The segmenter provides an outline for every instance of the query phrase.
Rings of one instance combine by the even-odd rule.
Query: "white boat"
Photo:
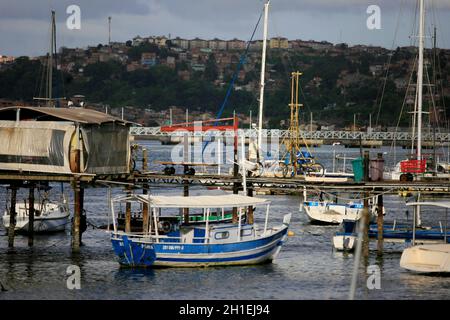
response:
[[[340,224],[344,219],[351,220],[358,220],[362,217],[364,206],[362,202],[355,202],[351,201],[346,203],[334,203],[331,201],[305,201],[303,205],[305,212],[312,223],[335,224]],[[368,207],[372,217],[376,215],[377,206],[371,205]]]
[[[446,242],[450,239],[444,239],[445,243],[429,244],[413,246],[404,250],[400,260],[400,267],[412,271],[422,273],[450,273],[450,244]],[[450,201],[444,201],[440,202],[419,202],[409,203],[406,205],[415,206],[428,206],[426,205],[437,207],[446,208],[446,216],[450,205]]]
[[[51,232],[64,231],[67,225],[70,221],[70,214],[67,203],[54,203],[46,200],[42,203],[35,203],[34,206],[35,213],[34,214],[34,232],[41,233]],[[28,232],[29,224],[29,206],[27,201],[16,204],[16,221],[15,230],[21,232]],[[3,216],[3,224],[6,229],[8,229],[10,225],[10,217],[9,210],[6,210]]]
[[[356,221],[362,218],[364,206],[362,201],[351,201],[344,203],[339,203],[328,200],[310,201],[307,200],[306,190],[303,194],[303,208],[311,223],[322,224],[341,224],[345,220],[351,220]],[[378,210],[375,198],[369,201],[369,211],[372,221],[377,215]],[[385,214],[384,206],[383,208],[383,214]]]
[[[128,233],[117,230],[116,224],[111,235],[112,246],[120,264],[125,266],[138,267],[199,267],[233,265],[245,265],[256,264],[273,261],[277,256],[286,240],[291,214],[286,214],[281,225],[268,227],[270,201],[260,198],[237,195],[199,196],[186,197],[139,195],[135,194],[117,197],[111,200],[111,213],[115,222],[114,203],[128,202],[134,205],[140,205],[147,203],[149,210],[149,228],[143,233]],[[264,225],[249,223],[239,217],[236,223],[209,224],[208,218],[211,210],[234,208],[239,212],[247,211],[249,207],[266,206]],[[206,209],[207,215],[205,224],[201,225],[183,224],[176,222],[163,230],[155,226],[159,226],[165,211],[175,209],[183,215],[183,209],[188,209],[189,213]]]
[[[425,245],[420,245],[408,248],[403,251],[400,262],[400,267],[412,271],[424,273],[450,273],[450,244],[429,244]]]
[[[336,250],[341,251],[353,251],[356,247],[357,242],[358,240],[358,236],[356,232],[357,225],[358,225],[357,221],[351,220],[343,220],[342,225],[343,230],[336,233],[333,237],[333,246]]]

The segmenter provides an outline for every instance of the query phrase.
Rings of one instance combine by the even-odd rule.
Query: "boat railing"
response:
[[[135,239],[139,238],[146,239],[153,239],[157,241],[155,242],[164,242],[162,241],[158,241],[162,239],[173,240],[179,240],[180,243],[183,243],[183,238],[182,236],[178,236],[158,235],[145,233],[139,232],[141,233],[129,233],[122,231],[118,231],[116,232],[112,232],[113,235],[120,236],[126,236],[130,238],[135,238]],[[198,241],[200,240],[207,241],[211,238],[207,236],[203,236],[205,237],[195,237],[189,238],[194,240],[194,244],[196,239]],[[166,241],[169,242],[171,241]]]

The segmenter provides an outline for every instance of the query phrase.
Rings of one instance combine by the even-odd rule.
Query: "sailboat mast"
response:
[[[423,83],[423,79],[424,43],[425,14],[425,9],[424,0],[419,0],[420,15],[419,26],[419,56],[417,76],[418,99],[417,118],[417,133],[418,137],[417,142],[417,159],[422,161],[422,117]]]
[[[52,94],[53,82],[53,55],[55,44],[56,46],[55,39],[55,10],[50,13],[52,14],[51,21],[51,32],[50,47],[48,59],[47,80],[47,107],[52,107],[53,105],[52,99],[53,93]]]
[[[258,156],[259,160],[262,151],[261,146],[262,148],[262,134],[263,112],[264,89],[265,85],[265,73],[266,51],[267,42],[268,26],[268,12],[269,8],[270,0],[264,4],[264,17],[263,40],[262,53],[261,70],[260,89],[259,108],[258,131]]]

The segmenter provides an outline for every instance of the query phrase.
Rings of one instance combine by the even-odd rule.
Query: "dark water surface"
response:
[[[35,247],[27,248],[27,237],[20,235],[15,236],[15,253],[8,253],[6,231],[0,227],[0,281],[8,291],[0,292],[0,299],[347,299],[350,287],[354,255],[332,251],[331,239],[337,227],[310,225],[304,213],[299,211],[299,196],[261,196],[272,200],[271,213],[271,223],[280,224],[285,213],[293,212],[290,229],[295,233],[283,247],[277,260],[270,264],[243,267],[142,269],[136,270],[120,268],[113,253],[108,233],[104,230],[89,226],[83,237],[83,245],[79,254],[71,254],[69,231],[52,235],[36,235]],[[366,285],[367,276],[363,265],[360,270],[357,294],[357,299],[448,299],[450,295],[450,277],[425,276],[411,273],[398,267],[404,244],[385,244],[385,252],[382,258],[377,258],[376,251],[372,250],[366,264],[379,266],[381,270],[381,289],[369,290]],[[106,199],[106,189],[92,188],[85,191],[85,205],[90,223],[97,226],[108,223],[108,209]],[[405,220],[405,199],[394,195],[385,196],[386,220]],[[78,265],[81,270],[81,290],[68,290],[66,283],[67,279],[66,268],[71,265]],[[424,224],[437,224],[445,218],[443,209],[422,208]],[[159,159],[167,159],[171,148],[154,143],[143,142],[150,148],[150,162]],[[329,166],[332,155],[332,147],[322,147],[315,152]],[[182,189],[175,187],[155,187],[152,192],[160,194],[171,193],[182,194]],[[339,148],[340,152],[356,157],[359,150]],[[1,187],[1,209],[5,206],[6,189]],[[261,210],[256,218],[257,223],[263,221],[264,214]],[[206,192],[200,187],[193,187],[192,192]],[[120,189],[114,189],[114,194],[122,193]],[[372,249],[376,248],[376,242],[371,242]],[[17,199],[24,195],[22,190]]]

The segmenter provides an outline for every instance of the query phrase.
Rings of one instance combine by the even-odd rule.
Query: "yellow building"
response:
[[[288,49],[289,47],[288,39],[283,37],[273,37],[275,38],[271,38],[269,44],[270,49]]]

